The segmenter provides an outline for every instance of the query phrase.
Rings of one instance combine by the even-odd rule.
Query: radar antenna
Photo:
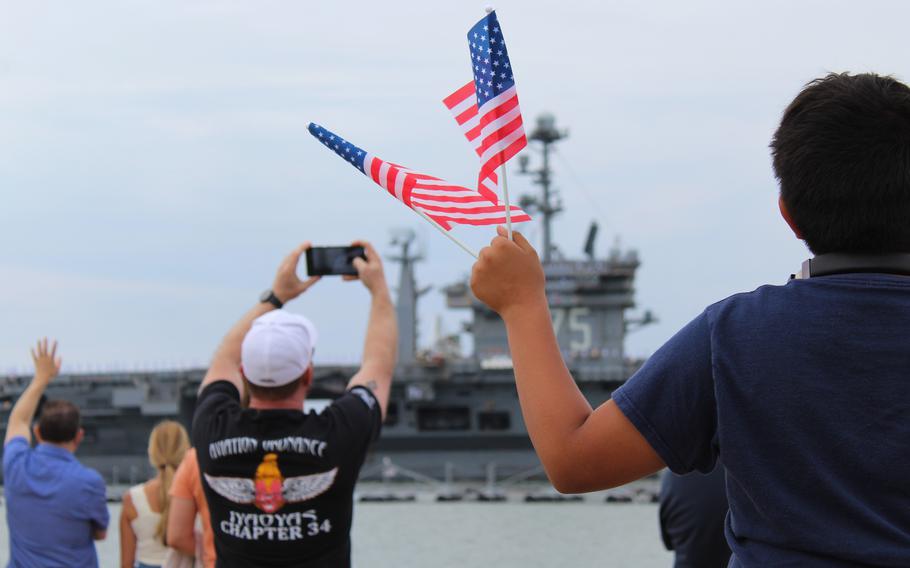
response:
[[[595,253],[594,248],[596,237],[598,230],[598,224],[596,221],[592,221],[589,227],[583,251],[592,262],[595,258]]]

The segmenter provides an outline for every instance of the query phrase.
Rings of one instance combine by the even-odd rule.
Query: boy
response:
[[[554,486],[562,492],[594,491],[623,484],[668,466],[673,472],[710,471],[721,454],[726,467],[729,508],[725,530],[733,555],[730,566],[910,566],[910,346],[905,335],[910,328],[910,111],[910,89],[896,80],[871,74],[833,74],[808,84],[786,110],[771,145],[776,176],[780,182],[780,214],[816,256],[804,265],[803,278],[733,296],[711,306],[668,341],[607,403],[592,411],[563,364],[551,326],[544,288],[545,276],[534,249],[517,233],[513,242],[501,235],[481,252],[470,282],[475,295],[501,315],[507,327],[521,406],[534,446]]]

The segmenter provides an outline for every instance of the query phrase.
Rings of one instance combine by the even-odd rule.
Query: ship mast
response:
[[[418,333],[417,300],[431,288],[418,289],[414,273],[414,263],[423,260],[423,256],[418,253],[411,253],[411,246],[417,237],[413,231],[407,230],[399,233],[392,239],[392,245],[399,245],[401,251],[399,255],[390,257],[390,260],[400,263],[400,271],[396,297],[396,314],[399,328],[398,343],[398,365],[403,366],[413,365],[416,361],[417,355],[417,337]]]
[[[552,145],[568,136],[568,131],[556,129],[555,116],[547,112],[538,116],[536,126],[529,136],[529,140],[541,143],[542,159],[542,166],[537,170],[528,170],[529,159],[526,154],[519,157],[520,173],[534,176],[532,182],[542,187],[542,193],[541,197],[529,196],[522,196],[520,203],[523,208],[530,208],[540,213],[543,219],[543,239],[542,254],[544,263],[549,263],[553,251],[551,222],[554,216],[563,210],[561,202],[553,200],[554,196],[551,188],[552,174],[549,159]]]

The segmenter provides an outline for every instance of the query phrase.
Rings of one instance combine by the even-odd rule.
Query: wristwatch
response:
[[[283,303],[274,293],[272,289],[266,289],[260,296],[259,300],[264,303],[268,303],[272,304],[275,308],[280,309],[283,307]]]

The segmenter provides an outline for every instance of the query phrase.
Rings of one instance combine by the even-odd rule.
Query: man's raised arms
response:
[[[352,245],[365,247],[366,260],[357,258],[353,261],[358,273],[357,277],[344,276],[346,280],[359,279],[368,290],[372,297],[361,367],[348,383],[348,388],[360,385],[369,388],[376,396],[380,405],[383,419],[386,413],[393,374],[397,359],[397,343],[398,331],[395,310],[391,300],[380,256],[370,244],[364,241],[355,241]]]
[[[244,391],[241,373],[241,345],[254,320],[275,308],[270,302],[260,302],[244,314],[240,320],[230,329],[219,345],[199,390],[216,380],[227,380],[234,384],[240,393]],[[308,242],[304,242],[290,253],[282,262],[277,271],[272,287],[272,293],[284,304],[296,298],[319,280],[318,276],[302,281],[297,275],[297,266],[301,255],[312,245]]]
[[[506,326],[522,412],[534,447],[554,488],[565,493],[578,493],[618,486],[659,470],[665,465],[645,439],[611,400],[593,410],[578,388],[563,361],[553,329],[546,296],[544,272],[535,250],[519,232],[514,233],[514,241],[507,239],[504,227],[499,227],[497,237],[481,251],[472,271],[471,286],[475,295],[503,318]]]
[[[19,397],[9,416],[4,444],[17,437],[24,437],[30,444],[31,440],[31,432],[30,425],[41,398],[51,380],[59,373],[62,361],[56,354],[57,344],[56,340],[49,346],[48,338],[44,338],[38,342],[36,347],[31,350],[31,354],[35,369],[34,377],[28,386]]]

